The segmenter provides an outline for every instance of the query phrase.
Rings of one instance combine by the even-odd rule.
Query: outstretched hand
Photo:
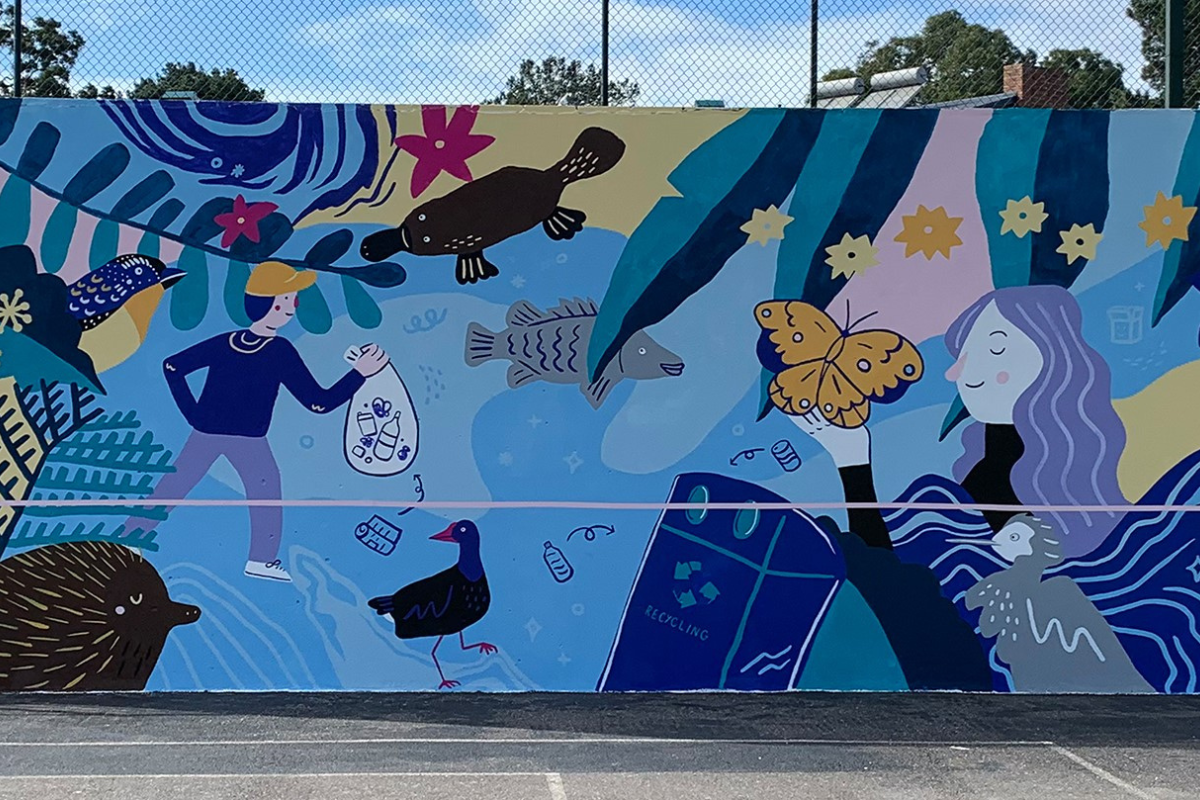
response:
[[[364,346],[359,356],[354,363],[354,369],[361,374],[364,378],[368,378],[378,373],[390,363],[390,358],[383,349],[372,343]]]
[[[854,428],[843,428],[830,423],[815,410],[803,415],[790,415],[791,420],[798,428],[818,442],[830,455],[838,468],[870,464],[870,434],[865,426]]]

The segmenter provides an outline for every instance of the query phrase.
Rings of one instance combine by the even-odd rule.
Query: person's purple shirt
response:
[[[352,368],[329,389],[323,388],[313,377],[290,341],[280,337],[260,337],[246,329],[214,336],[168,358],[162,363],[167,383],[182,414],[195,430],[211,434],[262,437],[267,433],[280,387],[284,387],[312,412],[327,413],[346,403],[366,380]],[[194,397],[186,379],[187,375],[205,367],[208,373],[199,398]]]

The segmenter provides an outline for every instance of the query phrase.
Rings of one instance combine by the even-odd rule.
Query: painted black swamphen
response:
[[[462,632],[483,618],[490,607],[490,592],[480,556],[480,537],[478,529],[472,521],[462,520],[430,538],[435,541],[455,543],[460,547],[458,562],[453,567],[399,589],[394,595],[371,598],[367,604],[380,615],[389,615],[394,623],[396,637],[403,639],[438,637],[431,654],[442,681],[439,688],[452,688],[461,684],[456,681],[446,679],[436,656],[437,650],[445,636],[458,634],[462,650],[478,649],[483,654],[497,653],[497,647],[487,642],[466,645]]]

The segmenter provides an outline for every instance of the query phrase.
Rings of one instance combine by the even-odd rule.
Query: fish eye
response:
[[[430,241],[430,237],[428,236],[423,237],[423,243],[429,243]]]
[[[864,373],[869,371],[871,366],[869,361],[865,359],[860,359],[857,363],[858,369]]]
[[[424,221],[426,220],[426,216],[425,214],[421,214],[417,217],[419,221]]]
[[[118,605],[114,610],[117,615],[121,615],[125,614],[126,609],[123,605]]]
[[[1018,541],[1020,537],[1017,533],[1012,533],[1009,538],[1013,541]]]
[[[795,332],[792,338],[794,343],[802,343],[804,338],[802,333],[799,332]]]
[[[771,312],[769,308],[761,310],[761,316],[765,318],[769,318],[771,316]]]
[[[647,351],[645,347],[640,347],[638,350],[638,354],[643,356],[647,354]]]
[[[223,160],[219,157],[214,157],[210,163],[213,168],[221,168],[223,165]]]

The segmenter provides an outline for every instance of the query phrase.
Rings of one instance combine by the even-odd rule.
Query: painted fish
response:
[[[515,389],[538,380],[560,384],[577,383],[593,408],[598,408],[622,379],[646,380],[683,374],[684,364],[680,357],[660,345],[642,330],[634,333],[594,382],[587,380],[587,349],[598,310],[594,300],[576,298],[572,300],[561,299],[558,306],[542,311],[526,301],[519,301],[508,310],[506,318],[507,329],[499,333],[491,331],[474,322],[468,325],[464,358],[469,366],[478,366],[492,360],[507,360],[511,362],[507,375],[508,386]]]
[[[552,240],[570,239],[582,229],[587,216],[582,212],[558,206],[564,189],[569,184],[606,173],[618,164],[624,153],[625,143],[612,133],[599,127],[584,130],[564,158],[547,169],[506,166],[413,209],[400,226],[365,236],[360,253],[367,261],[379,261],[404,250],[415,255],[457,255],[456,279],[459,284],[475,283],[500,274],[497,268],[484,258],[484,249],[540,225]]]

